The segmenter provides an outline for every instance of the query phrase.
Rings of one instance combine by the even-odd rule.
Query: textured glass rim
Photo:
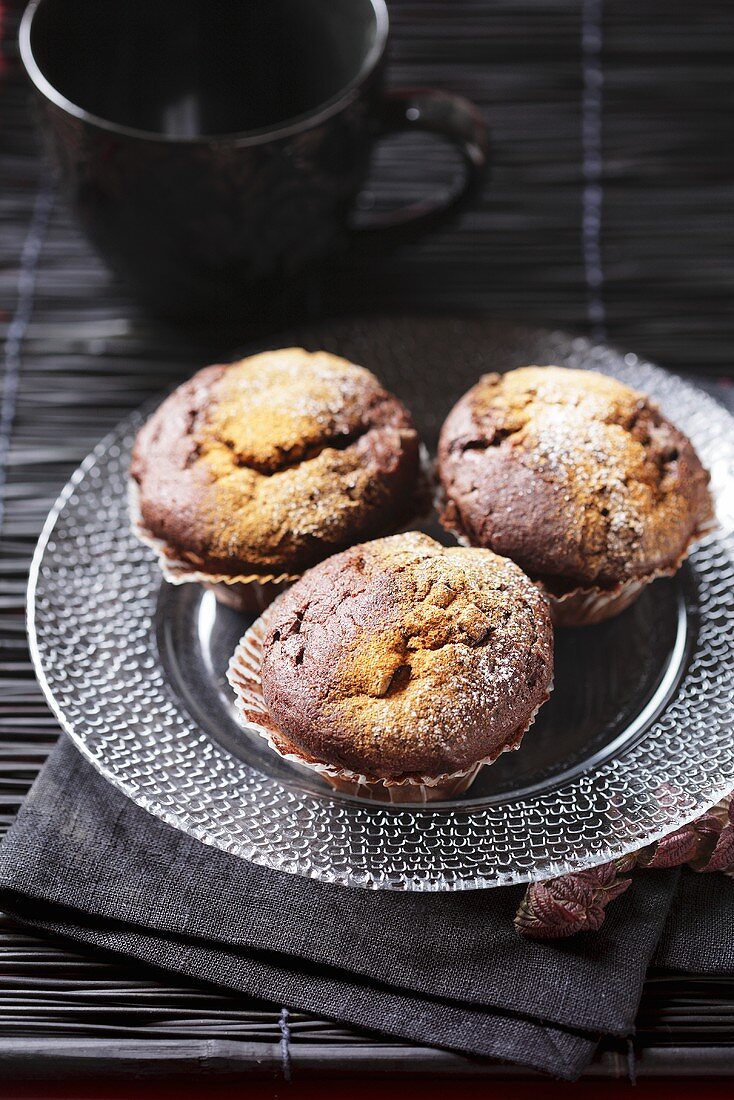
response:
[[[434,891],[486,888],[543,880],[605,863],[648,845],[698,817],[734,788],[734,752],[726,770],[705,783],[705,791],[679,788],[678,795],[689,795],[684,807],[678,800],[673,806],[657,805],[665,814],[658,827],[629,828],[625,839],[615,842],[607,837],[590,852],[550,855],[531,868],[518,867],[511,871],[446,870],[429,873],[420,868],[387,872],[345,870],[316,863],[294,852],[291,859],[274,858],[271,852],[244,836],[221,837],[186,813],[170,809],[127,779],[116,767],[94,753],[89,738],[75,724],[56,697],[45,670],[37,611],[37,601],[41,570],[53,532],[71,497],[89,473],[140,420],[141,412],[134,412],[103,438],[73,474],[48,515],[33,557],[28,584],[27,621],[30,648],[35,670],[46,699],[63,729],[94,767],[131,800],[159,819],[200,841],[269,868],[333,883],[367,888]],[[500,810],[503,818],[550,809],[550,801],[573,796],[583,801],[612,764],[623,758],[630,760],[653,729],[654,721],[633,745],[627,745],[620,756],[606,756],[602,762],[568,782],[550,787],[533,796],[462,810],[380,806],[355,802],[347,810],[377,827],[401,827],[407,818],[427,826],[447,816],[457,824],[473,818],[475,829],[483,824],[485,837],[491,834],[490,813]],[[695,400],[708,425],[714,424],[731,443],[721,486],[734,493],[734,418],[710,396],[684,380],[631,355],[560,333],[548,333],[548,338],[562,339],[585,356],[585,363],[657,395],[655,383],[672,385],[680,395]],[[701,545],[725,541],[730,559],[734,560],[733,522],[707,539]],[[676,416],[680,427],[691,434],[699,450],[706,450],[684,417]],[[329,794],[319,796],[303,793],[303,802],[330,803]],[[668,707],[684,691],[685,673],[675,694],[668,700]],[[603,359],[611,353],[616,359],[613,367]],[[182,703],[181,708],[189,722],[194,722]],[[733,723],[729,720],[725,733],[730,736]],[[663,784],[666,778],[662,773],[654,778]],[[237,760],[238,766],[256,770]],[[268,778],[273,785],[281,786],[276,779]]]

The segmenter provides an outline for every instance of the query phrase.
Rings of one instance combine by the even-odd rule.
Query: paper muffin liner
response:
[[[552,684],[524,726],[496,753],[480,760],[463,770],[437,776],[412,775],[394,779],[386,779],[361,773],[317,760],[293,744],[277,725],[269,713],[263,694],[261,674],[263,644],[278,607],[277,599],[251,626],[242,637],[229,664],[227,678],[235,694],[236,709],[242,725],[263,737],[273,751],[289,763],[317,774],[334,789],[366,800],[399,805],[420,804],[449,799],[468,790],[483,767],[492,763],[504,752],[516,750],[552,689]]]
[[[533,582],[542,590],[549,602],[552,620],[555,627],[569,627],[594,625],[616,616],[628,608],[638,599],[645,587],[660,576],[671,575],[676,569],[658,571],[643,578],[624,582],[612,589],[603,589],[598,587],[578,588],[559,595],[554,594],[540,581]]]
[[[155,552],[164,578],[171,584],[197,583],[213,592],[218,602],[244,613],[259,614],[281,593],[304,574],[284,572],[269,574],[259,572],[239,575],[212,572],[199,567],[194,562],[181,559],[179,552],[148,529],[143,522],[140,506],[138,484],[130,477],[128,484],[128,496],[131,527],[137,538]],[[430,512],[432,499],[432,469],[427,449],[420,443],[420,471],[413,509],[408,520],[396,528],[373,537],[400,533],[413,529],[416,522]]]

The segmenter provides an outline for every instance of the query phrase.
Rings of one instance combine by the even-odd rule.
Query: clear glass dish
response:
[[[675,578],[656,581],[628,611],[602,626],[558,632],[555,691],[519,750],[485,769],[469,791],[452,802],[420,807],[384,807],[335,793],[313,775],[287,764],[238,724],[224,670],[235,645],[250,620],[222,606],[195,585],[171,586],[162,581],[154,556],[129,531],[126,489],[129,452],[142,416],[136,414],[100,443],[72,478],[49,516],[35,556],[29,588],[29,628],[36,669],[51,706],[78,747],[106,778],[146,810],[193,837],[273,869],[351,886],[432,891],[489,887],[541,879],[601,863],[649,843],[701,813],[734,787],[734,418],[700,390],[632,356],[561,334],[515,328],[478,320],[409,318],[340,323],[289,335],[288,340],[341,353],[367,365],[408,402],[429,447],[434,447],[441,422],[455,400],[482,372],[537,362],[599,369],[653,395],[668,415],[691,437],[712,474],[720,527],[699,546]]]

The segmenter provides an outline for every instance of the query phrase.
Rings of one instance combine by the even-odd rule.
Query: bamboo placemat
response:
[[[734,278],[734,155],[728,127],[734,91],[734,33],[729,2],[544,0],[503,3],[486,0],[393,0],[393,83],[431,83],[465,92],[484,109],[493,131],[496,164],[483,201],[458,224],[391,255],[363,257],[358,269],[335,263],[314,308],[316,313],[467,311],[596,332],[674,368],[699,372],[699,381],[734,408],[730,381]],[[83,243],[39,156],[17,70],[13,37],[17,7],[0,4],[2,128],[0,135],[0,338],[3,342],[0,451],[0,830],[6,829],[59,731],[35,683],[24,638],[24,592],[30,553],[46,514],[65,479],[98,439],[128,411],[206,361],[228,355],[247,333],[183,334],[144,319]],[[291,1013],[286,1030],[279,1008],[174,981],[138,966],[39,940],[0,918],[0,1066],[16,1074],[206,1068],[208,1072],[257,1067],[275,1072],[330,1068],[507,1073],[505,1068],[357,1034],[322,1020]],[[658,975],[647,982],[634,1051],[638,1072],[731,1072],[734,1065],[734,994],[726,981]],[[439,144],[417,138],[384,146],[377,157],[370,201],[379,204],[403,200],[450,180],[452,155]],[[629,1050],[609,1048],[592,1072],[624,1075],[630,1071]]]

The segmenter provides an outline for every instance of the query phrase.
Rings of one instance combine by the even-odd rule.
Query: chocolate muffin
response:
[[[195,580],[213,585],[219,598],[240,607],[264,606],[274,592],[320,560],[356,542],[404,527],[423,505],[418,436],[407,409],[368,371],[331,354],[291,348],[267,352],[232,364],[206,367],[167,398],[140,431],[133,452],[131,471],[134,486],[133,517],[139,535],[157,548],[166,574],[174,581]]]
[[[674,572],[713,517],[707,475],[689,440],[646,397],[611,378],[591,371],[532,366],[500,374],[487,374],[459,400],[442,427],[439,448],[439,473],[443,497],[441,519],[444,526],[470,545],[488,547],[514,560],[549,593],[556,623],[567,625],[601,621],[628,606],[654,577]]]
[[[259,729],[281,755],[316,769],[335,787],[375,799],[401,802],[445,798],[469,787],[481,766],[490,763],[506,750],[516,748],[550,690],[553,667],[553,635],[547,600],[515,564],[484,549],[442,546],[427,536],[414,531],[353,547],[312,568],[266,611],[241,641],[228,672],[244,722]]]

